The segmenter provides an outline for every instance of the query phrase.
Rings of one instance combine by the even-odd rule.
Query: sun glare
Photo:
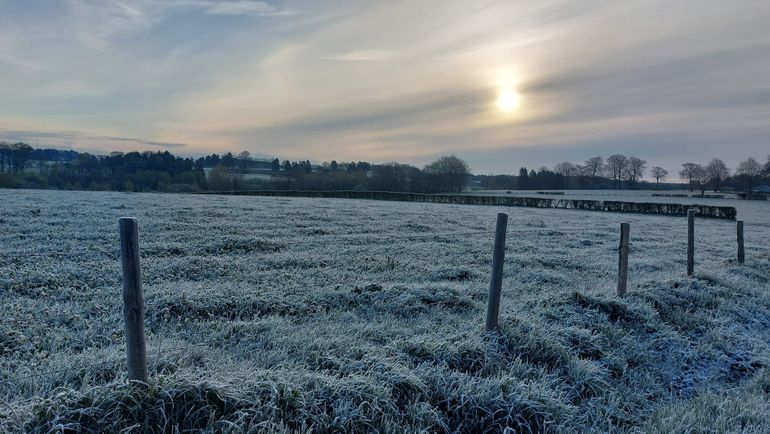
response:
[[[519,106],[520,98],[519,94],[510,88],[502,88],[499,92],[497,102],[497,106],[500,110],[504,112],[509,113],[513,111]]]

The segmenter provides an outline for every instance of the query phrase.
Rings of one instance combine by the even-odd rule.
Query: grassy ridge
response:
[[[495,213],[500,209],[450,205],[302,199],[95,193],[0,192],[7,207],[1,216],[0,293],[0,397],[0,430],[40,432],[72,430],[173,432],[186,429],[233,432],[498,432],[510,427],[516,432],[681,432],[699,423],[704,430],[758,432],[768,430],[770,316],[768,234],[764,226],[747,226],[748,264],[740,267],[733,262],[733,235],[728,222],[699,220],[696,279],[684,279],[684,231],[682,219],[533,209],[511,209],[500,334],[483,334],[483,319]],[[121,215],[135,215],[140,221],[152,385],[140,389],[125,383],[116,225]],[[613,295],[619,217],[632,223],[629,295],[621,300]]]

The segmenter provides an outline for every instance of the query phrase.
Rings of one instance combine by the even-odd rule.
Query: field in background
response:
[[[759,207],[770,204],[729,201],[746,221],[747,264],[735,265],[735,222],[697,220],[696,278],[685,278],[686,221],[682,218],[558,210],[386,202],[358,200],[0,190],[0,395],[0,430],[46,431],[61,425],[111,431],[148,421],[234,431],[429,431],[478,432],[512,427],[519,431],[573,432],[577,430],[675,432],[697,423],[717,429],[770,430],[770,249],[770,226]],[[126,387],[118,253],[117,218],[130,215],[139,219],[152,387],[135,397]],[[495,216],[500,210],[510,214],[499,336],[482,334]],[[614,296],[619,222],[631,222],[630,294],[622,300]]]
[[[676,190],[664,190],[660,191],[650,190],[480,190],[463,194],[499,196],[538,197],[557,199],[577,199],[609,201],[694,204],[735,207],[738,213],[738,219],[742,219],[749,223],[761,225],[766,225],[770,229],[770,201],[750,200],[742,200],[736,199],[734,194],[726,193],[716,193],[726,196],[722,198],[678,197],[655,197],[654,194],[668,195],[677,194],[698,195],[700,191]],[[706,194],[715,194],[707,190]]]

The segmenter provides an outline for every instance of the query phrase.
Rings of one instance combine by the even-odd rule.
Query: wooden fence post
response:
[[[121,256],[123,280],[123,290],[122,294],[124,306],[123,310],[124,316],[127,351],[128,379],[148,383],[144,327],[144,321],[145,313],[141,279],[140,258],[138,238],[138,225],[135,218],[120,218],[119,225],[121,248]]]
[[[629,247],[630,227],[630,223],[621,223],[621,231],[619,249],[618,276],[617,289],[617,295],[622,297],[626,292],[628,273],[628,257]]]
[[[687,257],[687,276],[692,276],[694,273],[694,258],[695,248],[694,229],[695,215],[696,211],[693,209],[689,209],[687,212],[688,226],[688,234]]]
[[[498,328],[499,309],[500,304],[505,248],[505,244],[508,215],[505,213],[497,213],[496,230],[493,252],[492,269],[489,293],[486,321],[486,330],[490,331]]]
[[[737,261],[739,264],[743,264],[745,260],[744,237],[744,222],[741,220],[737,220],[737,240],[738,246],[737,257]]]

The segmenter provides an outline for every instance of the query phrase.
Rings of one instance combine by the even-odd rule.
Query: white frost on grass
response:
[[[238,432],[421,431],[477,432],[511,427],[518,431],[660,431],[671,418],[685,417],[745,431],[768,426],[767,418],[736,419],[732,406],[714,410],[716,397],[728,396],[731,402],[768,402],[767,376],[770,363],[770,228],[760,222],[747,225],[747,264],[735,264],[735,222],[697,219],[696,277],[685,278],[686,220],[682,218],[558,210],[322,199],[25,191],[0,191],[0,399],[0,430],[44,432],[58,426],[77,426],[87,432],[116,431],[135,424]],[[118,256],[117,218],[130,215],[139,219],[152,388],[138,392],[126,386]],[[499,336],[482,334],[495,216],[499,210],[510,214]],[[630,284],[626,299],[614,296],[619,225],[623,220],[631,223]]]

